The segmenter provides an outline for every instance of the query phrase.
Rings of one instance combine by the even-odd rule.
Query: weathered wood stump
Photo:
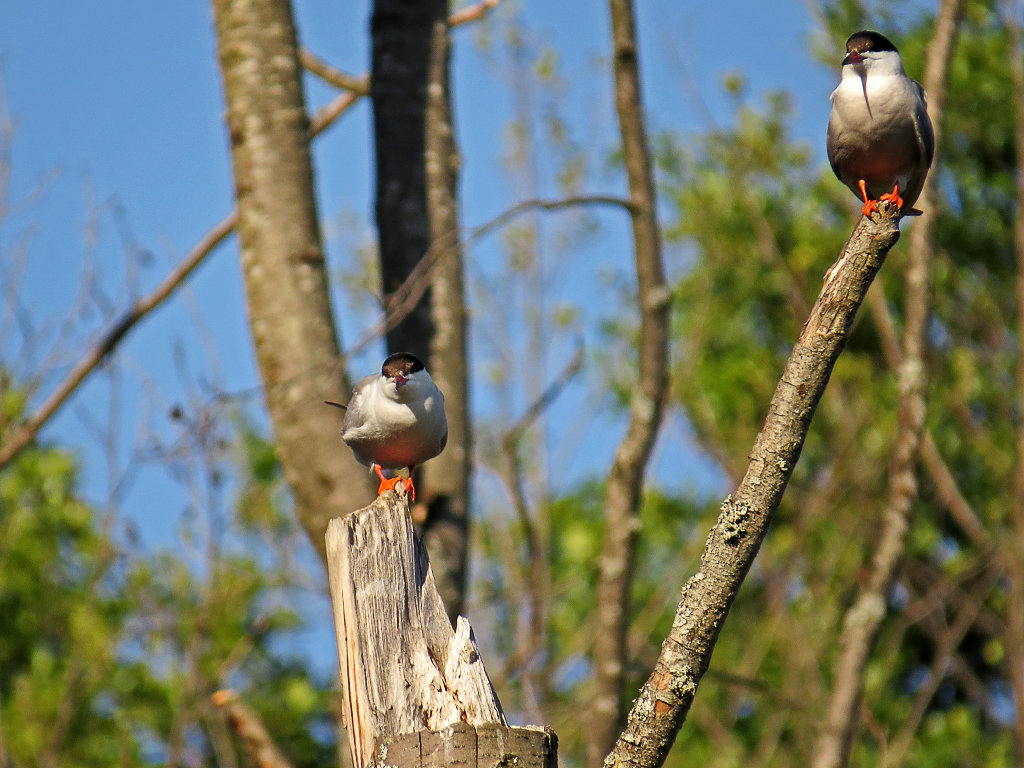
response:
[[[537,727],[509,727],[487,674],[468,620],[460,616],[453,632],[434,581],[427,554],[413,527],[405,493],[387,492],[363,509],[329,523],[326,538],[330,584],[335,617],[345,718],[354,768],[495,768],[514,765],[523,768],[555,768],[557,764],[557,739],[552,731]]]

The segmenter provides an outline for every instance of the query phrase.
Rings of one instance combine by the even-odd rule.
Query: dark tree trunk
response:
[[[468,501],[471,451],[469,430],[466,319],[457,201],[458,158],[450,106],[447,0],[376,0],[372,20],[373,52],[371,84],[377,164],[376,208],[385,310],[390,313],[389,299],[430,249],[433,266],[428,277],[430,284],[413,310],[395,324],[388,322],[387,345],[390,352],[408,351],[422,358],[446,396],[450,441],[444,453],[429,464],[416,482],[428,507],[422,533],[434,560],[440,590],[452,620],[463,610],[468,536]]]
[[[425,254],[430,244],[430,233],[425,162],[427,87],[429,79],[433,24],[446,18],[446,0],[376,0],[371,21],[372,47],[371,81],[376,159],[376,209],[383,294],[386,302]],[[409,351],[429,364],[432,324],[429,290],[414,308],[386,333],[389,351]]]

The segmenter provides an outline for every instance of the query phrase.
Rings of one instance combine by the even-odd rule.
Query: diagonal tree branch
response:
[[[237,208],[209,230],[189,252],[149,294],[137,301],[91,346],[49,396],[28,417],[11,428],[0,442],[0,469],[10,462],[17,453],[32,441],[45,424],[89,376],[116,348],[136,325],[172,295],[195,271],[212,252],[233,233],[238,221]],[[315,114],[311,120],[311,136],[319,135],[354,104],[358,96],[344,92]]]
[[[847,765],[855,732],[860,721],[860,703],[867,660],[885,613],[886,599],[902,559],[911,508],[918,494],[916,466],[926,412],[924,356],[930,303],[930,269],[934,245],[934,228],[938,201],[935,193],[937,172],[933,169],[921,194],[921,206],[927,213],[912,230],[906,279],[906,312],[901,361],[898,371],[898,429],[894,444],[887,501],[867,583],[846,613],[827,716],[814,749],[813,768],[836,768]],[[961,0],[943,0],[936,21],[935,33],[928,51],[925,86],[930,96],[930,111],[938,145],[948,66],[959,18]]]
[[[223,712],[233,730],[241,740],[252,763],[260,768],[292,768],[292,765],[280,750],[267,730],[257,712],[244,703],[233,690],[226,689],[215,692],[211,697],[212,704]]]
[[[237,222],[237,213],[233,212],[208,232],[150,294],[135,302],[96,343],[92,345],[50,395],[24,420],[13,426],[0,444],[0,469],[10,462],[18,452],[34,439],[42,427],[91,373],[101,364],[138,322],[170,296],[178,286],[188,278],[210,253],[232,233]]]
[[[707,669],[719,633],[738,590],[754,560],[798,460],[816,408],[836,362],[850,334],[856,313],[869,287],[899,235],[898,212],[886,204],[880,218],[861,217],[835,266],[831,270],[786,364],[763,426],[751,450],[749,468],[734,493],[724,501],[718,520],[709,535],[698,572],[686,583],[671,629],[652,672],[633,705],[626,726],[603,765],[651,768],[662,765],[690,708],[698,686]]]
[[[299,48],[299,58],[303,68],[315,75],[328,84],[340,90],[348,91],[355,95],[366,96],[370,94],[370,83],[368,75],[357,76],[340,70],[336,68],[305,48]]]

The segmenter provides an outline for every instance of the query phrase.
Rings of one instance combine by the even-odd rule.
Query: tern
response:
[[[827,134],[827,152],[831,166],[837,177],[863,201],[862,213],[867,216],[878,210],[878,202],[883,200],[895,203],[904,215],[916,215],[920,213],[912,208],[922,190],[934,153],[934,136],[923,88],[906,75],[900,55],[891,41],[879,32],[862,30],[848,38],[840,83],[831,95],[831,111]]]
[[[439,455],[446,445],[448,434],[443,395],[420,360],[410,353],[402,352],[391,355],[383,362],[380,373],[368,376],[357,382],[348,406],[328,402],[346,411],[341,432],[342,439],[351,449],[357,460],[371,467],[381,480],[378,490],[378,496],[401,482],[413,501],[415,496],[412,474],[415,467]],[[385,477],[383,470],[404,468],[409,469],[409,477]]]

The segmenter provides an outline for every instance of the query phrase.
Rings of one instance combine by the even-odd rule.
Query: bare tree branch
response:
[[[160,283],[151,293],[134,303],[95,344],[91,346],[58,386],[30,416],[13,427],[0,444],[0,467],[5,466],[23,448],[32,441],[40,429],[66,401],[79,386],[103,361],[139,321],[168,298],[181,283],[186,280],[210,253],[232,233],[237,222],[237,212],[231,214],[206,233],[186,256]]]
[[[938,688],[948,674],[958,647],[973,626],[982,607],[987,593],[999,576],[991,570],[961,602],[954,621],[948,626],[944,626],[939,634],[932,661],[925,679],[915,692],[909,714],[897,733],[889,740],[888,751],[884,765],[888,767],[897,768],[903,764],[912,745],[917,731]]]
[[[383,335],[390,325],[405,317],[408,312],[419,300],[434,277],[438,264],[459,240],[459,232],[452,230],[445,236],[434,239],[426,252],[403,282],[390,296],[386,314],[346,350],[346,356],[350,357],[365,348]],[[607,195],[579,195],[556,199],[529,199],[520,202],[473,229],[461,242],[461,249],[466,250],[477,241],[506,225],[519,216],[529,211],[536,210],[554,211],[581,206],[599,205],[619,207],[631,212],[633,206],[628,199]]]
[[[455,27],[480,18],[499,4],[500,0],[479,0],[481,1],[458,10],[450,15],[448,22],[450,27]]]
[[[888,497],[867,583],[847,612],[840,641],[841,647],[833,679],[833,689],[826,718],[814,749],[813,768],[836,768],[847,765],[854,735],[858,726],[864,674],[877,632],[885,615],[886,598],[895,578],[902,557],[911,508],[918,495],[916,464],[926,412],[924,356],[930,301],[930,269],[934,246],[934,227],[938,203],[936,188],[937,171],[933,168],[920,197],[922,209],[928,213],[912,229],[906,280],[905,327],[902,346],[902,359],[898,371],[898,427],[890,470]],[[935,34],[928,51],[925,86],[930,96],[930,112],[938,145],[948,69],[961,7],[961,0],[943,0],[937,17]]]
[[[930,429],[925,425],[920,447],[921,459],[940,498],[954,519],[968,537],[982,550],[995,551],[994,543],[977,514],[962,494],[956,480],[934,441]],[[902,353],[892,317],[881,285],[876,285],[874,290],[869,293],[867,300],[872,317],[880,338],[887,363],[893,371],[899,371],[902,360]]]
[[[626,727],[603,765],[654,768],[662,764],[690,708],[698,686],[708,666],[719,633],[738,590],[755,557],[783,495],[801,451],[815,410],[835,363],[850,334],[856,312],[889,251],[899,237],[898,211],[887,205],[879,218],[861,217],[835,266],[831,270],[786,364],[763,426],[751,450],[748,470],[734,493],[724,501],[718,521],[710,532],[698,572],[686,583],[671,629],[652,672],[631,709]]]
[[[242,740],[245,750],[253,764],[263,768],[292,768],[291,764],[274,742],[258,714],[241,700],[233,690],[220,690],[213,694],[211,699],[215,706],[224,712],[233,730]]]
[[[326,83],[342,90],[348,91],[355,95],[366,96],[370,93],[369,75],[356,76],[337,69],[305,48],[300,48],[299,54],[300,62],[305,69],[318,77]]]
[[[662,421],[668,390],[668,345],[671,293],[666,283],[651,157],[644,119],[637,38],[632,0],[610,0],[615,100],[632,211],[632,228],[640,318],[637,379],[631,396],[629,425],[613,459],[606,488],[604,542],[599,564],[593,661],[595,682],[586,765],[597,768],[614,743],[621,723],[624,696],[630,597],[640,525],[639,517],[645,473]]]

